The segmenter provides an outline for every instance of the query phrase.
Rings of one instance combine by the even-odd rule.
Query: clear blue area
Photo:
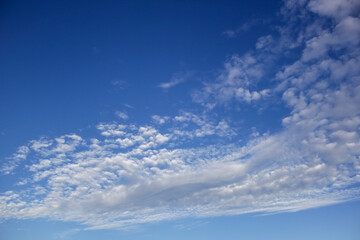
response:
[[[18,220],[8,221],[0,225],[0,239],[13,240],[21,239],[34,240],[61,239],[77,240],[82,239],[94,240],[103,239],[113,240],[118,239],[130,240],[131,239],[141,239],[146,240],[157,239],[161,240],[172,239],[208,239],[212,240],[219,239],[225,239],[229,240],[244,239],[260,240],[265,239],[273,239],[284,240],[289,239],[300,240],[304,239],[315,240],[320,239],[335,240],[340,239],[353,240],[357,240],[360,235],[360,202],[350,202],[338,205],[335,205],[292,213],[286,213],[270,215],[252,214],[201,219],[186,219],[161,223],[147,224],[139,226],[135,228],[123,231],[115,230],[79,230],[82,226],[76,224],[57,222],[52,222],[41,220]]]

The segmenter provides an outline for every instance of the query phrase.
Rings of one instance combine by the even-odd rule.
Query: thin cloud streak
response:
[[[193,73],[194,72],[188,71],[186,72],[181,72],[174,74],[169,82],[164,82],[159,84],[158,87],[162,88],[162,89],[166,90],[182,83],[186,81]]]

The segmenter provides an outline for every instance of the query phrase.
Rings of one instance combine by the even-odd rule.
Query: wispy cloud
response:
[[[134,109],[134,106],[133,106],[129,104],[125,104],[127,103],[123,104],[126,108],[133,109]]]
[[[239,27],[235,29],[229,29],[225,31],[222,32],[222,35],[228,38],[234,38],[241,34],[241,33],[249,31],[251,28],[258,24],[259,24],[260,20],[258,19],[254,19],[252,20],[244,23]]]
[[[168,89],[177,85],[184,82],[185,81],[192,75],[192,72],[188,71],[189,72],[181,72],[174,74],[169,82],[164,82],[159,84],[158,87],[165,89]]]
[[[185,81],[185,79],[183,78],[171,78],[173,79],[170,82],[166,82],[159,84],[159,87],[165,89],[167,89],[175,86]]]
[[[21,162],[22,161],[26,159],[28,154],[30,150],[29,147],[25,146],[22,146],[18,148],[17,152],[13,154],[13,156],[8,159],[10,161],[8,161],[0,168],[0,172],[4,174],[8,174],[12,172]]]

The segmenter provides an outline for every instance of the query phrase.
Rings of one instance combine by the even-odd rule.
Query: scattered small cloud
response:
[[[117,111],[116,110],[115,115],[121,119],[126,120],[128,119],[128,114],[124,112],[120,111]]]
[[[168,118],[170,117],[166,116],[153,115],[152,118],[152,120],[159,124],[163,124],[167,121],[170,119]]]
[[[133,108],[135,107],[129,104],[124,103],[123,105],[127,108],[131,109],[135,109]]]
[[[0,169],[0,173],[4,174],[5,175],[9,174],[16,168],[17,168],[20,163],[26,159],[30,151],[29,147],[27,146],[22,146],[18,148],[18,150],[12,155],[13,156],[8,158],[8,161],[3,164]]]
[[[170,82],[166,82],[159,84],[159,87],[164,89],[168,89],[177,85],[185,81],[185,79],[183,78],[172,78]]]
[[[166,90],[175,86],[186,81],[193,73],[190,71],[186,72],[183,72],[177,73],[172,76],[170,81],[168,82],[161,83],[157,86],[159,87]]]

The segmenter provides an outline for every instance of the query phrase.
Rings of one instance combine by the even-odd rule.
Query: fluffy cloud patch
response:
[[[203,105],[211,109],[217,106],[223,106],[235,101],[251,103],[267,97],[270,93],[270,89],[265,89],[257,90],[254,86],[264,76],[265,68],[264,62],[260,61],[252,54],[248,53],[243,56],[234,55],[225,63],[223,72],[217,79],[215,82],[210,83],[206,82],[204,85],[203,89],[195,91],[192,96],[194,101]]]

